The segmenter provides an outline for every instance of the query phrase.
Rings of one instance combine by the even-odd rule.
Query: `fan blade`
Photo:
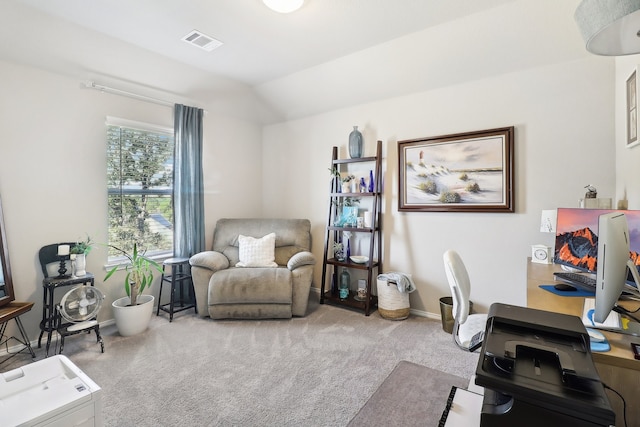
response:
[[[67,320],[71,322],[76,322],[85,321],[94,316],[100,308],[102,301],[104,297],[98,289],[84,285],[85,286],[79,286],[65,294],[62,299],[60,306],[61,315]]]

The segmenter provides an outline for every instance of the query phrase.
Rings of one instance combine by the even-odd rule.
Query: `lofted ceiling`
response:
[[[252,111],[253,118],[264,123],[290,119],[372,100],[442,87],[488,76],[585,56],[585,51],[572,18],[578,0],[392,0],[306,0],[302,9],[290,14],[274,13],[258,0],[0,0],[0,36],[5,42],[0,45],[0,59],[34,66],[81,79],[107,83],[115,81],[121,89],[146,87],[148,96],[157,91],[205,101],[208,109],[216,109],[208,102],[235,103],[239,115],[261,104],[262,112]],[[210,52],[185,43],[182,38],[194,29],[223,42],[222,46]]]
[[[20,0],[25,4],[44,12],[86,28],[204,70],[251,85],[263,83],[337,58],[395,38],[509,2],[514,0],[307,0],[301,9],[291,14],[279,14],[265,7],[261,0],[39,0]],[[210,53],[184,43],[181,38],[194,28],[223,42],[221,47]]]

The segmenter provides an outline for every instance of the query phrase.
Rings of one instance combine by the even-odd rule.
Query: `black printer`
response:
[[[484,340],[476,372],[476,384],[484,387],[485,391],[481,415],[481,427],[539,427],[606,426],[615,425],[615,416],[598,375],[592,359],[589,336],[579,317],[516,306],[494,303],[490,308]]]

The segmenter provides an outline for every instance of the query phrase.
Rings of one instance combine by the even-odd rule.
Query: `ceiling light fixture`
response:
[[[290,13],[295,11],[302,7],[304,0],[263,0],[263,2],[266,6],[275,11],[281,13]]]
[[[640,0],[583,0],[577,8],[574,17],[585,41],[587,50],[595,54],[609,56],[626,55],[640,53]]]

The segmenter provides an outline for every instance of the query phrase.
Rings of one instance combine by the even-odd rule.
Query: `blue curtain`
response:
[[[174,257],[189,257],[205,249],[204,220],[204,202],[202,156],[203,136],[203,109],[176,104],[174,114],[175,149],[174,160]]]

